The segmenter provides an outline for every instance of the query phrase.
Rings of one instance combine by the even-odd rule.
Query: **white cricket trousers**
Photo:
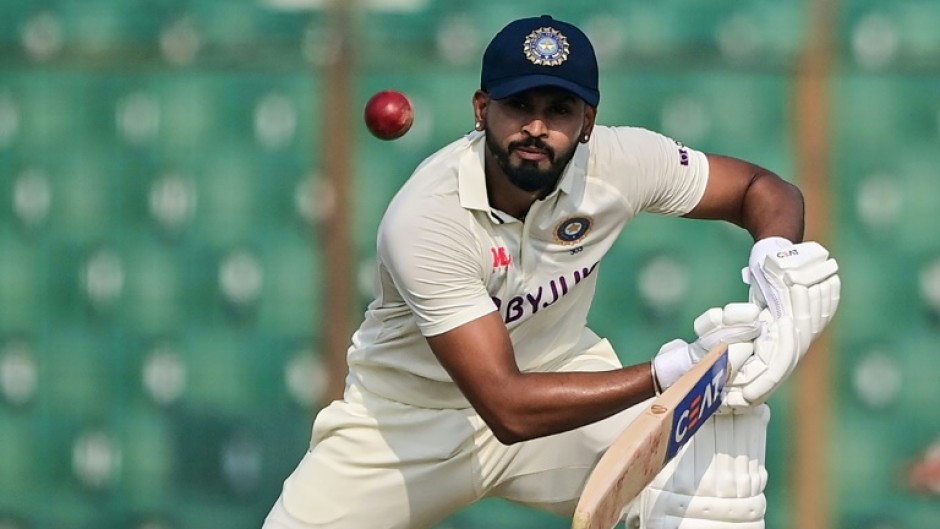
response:
[[[265,521],[262,529],[418,529],[430,527],[447,516],[485,497],[497,497],[565,516],[572,515],[584,483],[604,450],[647,405],[636,406],[605,420],[571,431],[508,446],[501,444],[473,409],[426,409],[389,401],[354,385],[347,388],[345,398],[323,409],[314,421],[311,448],[285,482],[280,496]],[[564,371],[596,371],[614,369],[621,365],[609,343],[604,339],[557,370]]]

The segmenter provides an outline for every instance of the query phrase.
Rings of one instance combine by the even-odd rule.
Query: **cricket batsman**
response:
[[[767,398],[784,382],[836,310],[839,294],[837,267],[822,245],[802,242],[804,226],[802,192],[769,170],[738,158],[699,151],[648,129],[596,124],[600,101],[598,66],[591,41],[578,27],[546,15],[512,21],[495,35],[482,56],[480,85],[472,95],[473,130],[424,159],[390,203],[378,229],[375,293],[347,352],[349,372],[344,397],[321,410],[313,422],[311,446],[288,478],[263,525],[264,529],[423,529],[484,498],[498,497],[539,510],[571,516],[587,477],[603,453],[652,398],[685,374],[712,343],[731,342],[740,373],[728,395],[725,412],[707,424],[632,506],[630,520],[645,528],[763,528]],[[624,367],[611,344],[586,326],[599,275],[627,272],[604,266],[604,257],[625,228],[640,213],[729,222],[747,231],[755,241],[750,256],[743,256],[752,299],[708,310],[695,321],[692,342],[673,339],[656,352],[628,350],[626,356],[651,359]]]

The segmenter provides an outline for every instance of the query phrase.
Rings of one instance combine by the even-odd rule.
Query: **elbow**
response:
[[[751,175],[744,190],[742,204],[749,195],[755,194],[762,198],[766,196],[768,193],[776,196],[778,201],[783,200],[784,202],[797,203],[802,207],[804,200],[802,190],[795,184],[784,179],[775,173],[761,169]]]
[[[796,243],[803,239],[805,204],[803,192],[798,186],[781,178],[773,173],[767,172],[758,172],[753,175],[739,203],[739,208],[736,212],[737,219],[728,219],[749,231],[756,240],[768,236],[768,231],[773,235],[781,235]]]
[[[504,445],[509,446],[535,438],[516,432],[505,430],[491,428],[497,440]]]
[[[538,426],[531,419],[531,414],[525,412],[519,405],[519,401],[511,394],[501,393],[497,395],[489,394],[486,399],[475,400],[472,404],[477,413],[499,442],[507,446],[531,439],[539,436],[533,429]]]
[[[791,182],[783,181],[783,182],[788,189],[791,196],[794,201],[799,204],[801,208],[804,206],[804,196],[801,189],[795,184]]]
[[[789,196],[789,202],[794,205],[798,205],[801,210],[804,208],[804,197],[802,191],[797,185],[782,178],[774,173],[767,172],[757,174],[753,179],[752,185],[763,177],[770,177],[769,181],[779,184],[780,191],[777,192],[784,197]]]
[[[508,377],[493,377],[485,387],[479,386],[472,391],[465,391],[469,401],[479,416],[497,439],[504,445],[511,445],[553,433],[544,411],[545,405],[539,391],[534,391],[526,376],[517,372]]]
[[[521,431],[502,424],[493,424],[487,423],[497,440],[498,440],[504,445],[512,445],[534,438]]]
[[[519,413],[507,406],[504,406],[497,411],[489,413],[481,413],[481,416],[496,438],[504,445],[511,445],[536,438],[544,434],[538,430],[538,426],[526,418],[526,414]]]

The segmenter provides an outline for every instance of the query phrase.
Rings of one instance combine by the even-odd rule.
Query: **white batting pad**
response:
[[[766,433],[770,415],[769,407],[762,405],[750,409],[744,414],[714,415],[656,478],[635,503],[627,521],[627,527],[636,522],[644,529],[763,529],[766,504],[764,493],[768,478],[765,466]]]

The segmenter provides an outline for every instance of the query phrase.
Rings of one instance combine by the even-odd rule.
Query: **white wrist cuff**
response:
[[[692,367],[693,363],[692,356],[689,351],[690,345],[682,339],[676,339],[662,346],[659,353],[652,360],[653,365],[652,369],[658,382],[660,390],[664,391],[677,381],[680,377]]]
[[[657,396],[661,395],[662,391],[656,371],[655,366],[655,362],[651,361],[650,363],[651,369],[651,373],[653,385],[654,393]]]
[[[755,242],[751,249],[749,261],[750,265],[760,265],[767,255],[781,248],[794,245],[791,241],[779,236],[771,236]]]
[[[779,236],[772,236],[761,239],[753,244],[749,257],[748,266],[743,267],[741,271],[742,275],[742,281],[749,285],[753,284],[751,274],[751,270],[760,268],[768,254],[770,254],[781,248],[794,245],[791,241]]]

